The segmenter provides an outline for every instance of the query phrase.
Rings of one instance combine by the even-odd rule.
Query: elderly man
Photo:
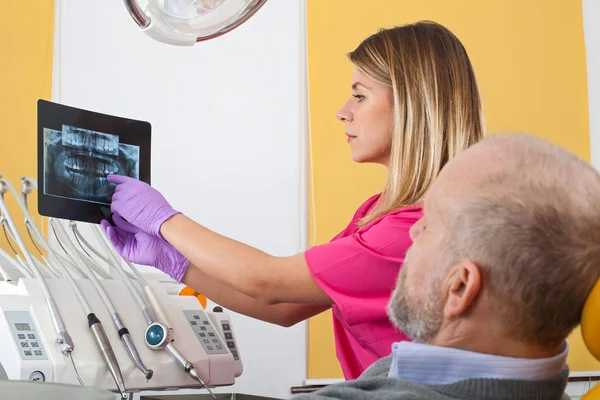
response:
[[[562,399],[568,376],[566,338],[579,323],[586,298],[600,274],[600,176],[593,168],[568,152],[541,140],[520,134],[489,138],[475,145],[450,162],[442,172],[424,201],[424,217],[411,229],[412,244],[388,307],[391,320],[416,341],[396,343],[390,356],[375,363],[357,380],[331,386],[314,393],[296,398],[391,399]]]

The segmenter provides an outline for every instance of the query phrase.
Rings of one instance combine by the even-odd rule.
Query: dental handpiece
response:
[[[168,334],[169,330],[165,325],[159,322],[154,322],[148,326],[145,336],[147,345],[153,350],[166,349],[184,371],[190,375],[195,380],[202,384],[214,399],[218,399],[216,397],[207,385],[203,381],[197,371],[193,366],[178,350],[172,343],[172,341]]]
[[[210,391],[204,382],[203,382],[198,373],[190,362],[186,360],[184,356],[178,351],[172,343],[165,344],[166,349],[184,370],[186,372],[196,380],[200,382],[206,389]]]
[[[126,348],[130,357],[137,367],[137,368],[143,372],[147,381],[151,379],[153,375],[153,370],[147,368],[144,364],[135,346],[128,330],[124,325],[121,320],[118,314],[114,313],[112,316],[116,326],[119,328],[118,333]]]
[[[122,374],[116,357],[100,321],[93,313],[88,315],[88,324],[93,333],[108,368],[123,398],[127,397],[125,390],[125,386]]]

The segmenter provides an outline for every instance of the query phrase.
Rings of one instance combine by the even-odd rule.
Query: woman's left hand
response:
[[[180,282],[185,274],[189,266],[189,261],[170,244],[165,240],[145,232],[123,220],[118,214],[114,214],[113,219],[115,226],[111,226],[106,220],[101,220],[101,225],[111,243],[122,257],[129,261],[139,264],[152,266],[162,271],[167,274],[178,282]]]
[[[112,212],[120,215],[131,224],[148,233],[162,238],[160,231],[161,226],[166,220],[179,213],[171,207],[165,198],[160,193],[145,182],[127,176],[115,175],[108,175],[107,180],[117,185],[115,192],[112,198],[111,209]]]

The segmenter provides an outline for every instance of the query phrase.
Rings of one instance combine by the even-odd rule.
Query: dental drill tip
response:
[[[204,388],[208,391],[212,398],[216,399],[217,400],[217,398],[213,392],[211,390],[200,377],[198,373],[195,369],[196,368],[191,367],[190,369],[189,367],[188,373],[196,380],[200,383],[201,383]]]
[[[147,382],[151,379],[152,379],[153,374],[153,370],[149,369],[150,370],[147,370],[146,376]]]
[[[125,387],[123,382],[118,382],[117,384],[119,392],[120,392],[123,398],[128,398],[128,396],[125,390]]]
[[[197,371],[193,368],[191,368],[188,373],[195,379],[198,380],[200,380],[200,377]]]

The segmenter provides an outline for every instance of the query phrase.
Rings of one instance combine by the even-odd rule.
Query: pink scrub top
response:
[[[333,301],[332,309],[337,358],[340,362],[345,379],[355,379],[369,366],[377,360],[390,354],[392,343],[411,339],[401,332],[389,321],[386,309],[397,279],[398,274],[406,253],[412,242],[409,236],[409,228],[422,217],[422,210],[420,206],[407,207],[393,211],[372,221],[359,229],[357,225],[358,221],[368,213],[380,196],[375,195],[362,204],[347,227],[328,243],[308,249],[305,255],[310,272],[317,283],[330,297]]]

